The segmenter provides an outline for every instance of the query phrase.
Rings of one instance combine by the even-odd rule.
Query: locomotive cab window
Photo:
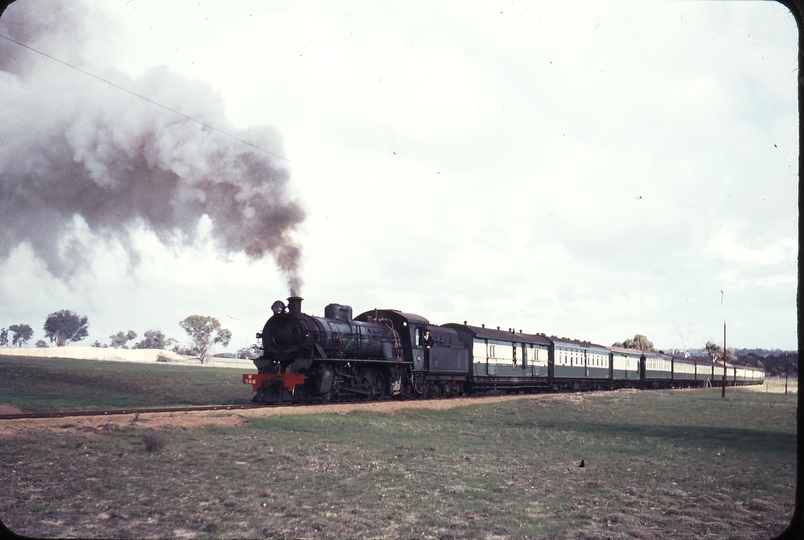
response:
[[[419,347],[421,346],[421,342],[422,332],[420,327],[416,327],[418,328],[415,328],[414,336],[414,340],[415,344],[414,346]]]

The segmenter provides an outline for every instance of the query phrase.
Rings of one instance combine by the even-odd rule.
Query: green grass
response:
[[[145,422],[132,422],[121,429],[74,430],[76,426],[0,440],[0,484],[10,488],[0,496],[0,517],[17,532],[37,536],[65,535],[114,537],[449,538],[770,538],[785,528],[794,508],[796,449],[796,396],[731,389],[722,400],[719,389],[677,392],[659,391],[558,395],[445,410],[408,409],[394,414],[363,411],[344,414],[289,415],[253,418],[241,427],[190,429],[171,427],[154,430]],[[165,445],[160,452],[148,452],[143,434],[160,437]]]
[[[243,385],[241,371],[224,368],[182,366],[158,363],[150,364],[80,360],[27,358],[2,356],[0,360],[0,403],[8,403],[28,412],[38,412],[119,408],[248,403],[253,395],[250,386]]]

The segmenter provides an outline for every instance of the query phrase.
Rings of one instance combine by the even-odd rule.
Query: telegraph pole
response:
[[[724,336],[723,359],[723,370],[722,393],[722,398],[725,398],[726,394],[726,380],[727,376],[726,363],[727,354],[726,343],[726,324],[724,320]]]
[[[723,358],[723,368],[722,391],[722,398],[726,399],[725,398],[726,392],[726,379],[727,375],[726,364],[726,323],[724,319],[724,335]],[[724,296],[724,292],[721,288],[721,307],[723,304]]]

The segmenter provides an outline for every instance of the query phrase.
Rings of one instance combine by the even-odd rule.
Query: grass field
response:
[[[242,373],[234,369],[164,364],[148,364],[84,360],[23,358],[0,356],[0,404],[8,403],[27,412],[66,411],[117,408],[205,405],[248,403],[253,395],[250,386],[242,384]]]
[[[92,428],[68,420],[52,429],[25,430],[0,438],[0,519],[15,532],[32,536],[128,538],[579,538],[583,539],[770,538],[784,530],[794,508],[796,461],[796,395],[769,391],[757,389],[729,389],[724,401],[719,390],[622,392],[553,395],[446,410],[406,410],[394,413],[366,411],[337,414],[249,416],[237,427],[149,426],[148,421],[134,420]],[[100,372],[113,381],[122,372]]]
[[[768,378],[763,384],[746,387],[745,390],[768,393],[781,393],[796,394],[798,390],[798,380],[794,378],[790,378],[786,382],[784,378]]]

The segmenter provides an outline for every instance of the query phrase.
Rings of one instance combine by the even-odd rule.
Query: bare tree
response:
[[[689,357],[689,353],[687,345],[692,331],[693,323],[688,323],[685,333],[674,321],[675,328],[681,340],[683,349],[682,348],[682,352],[684,357]]]

